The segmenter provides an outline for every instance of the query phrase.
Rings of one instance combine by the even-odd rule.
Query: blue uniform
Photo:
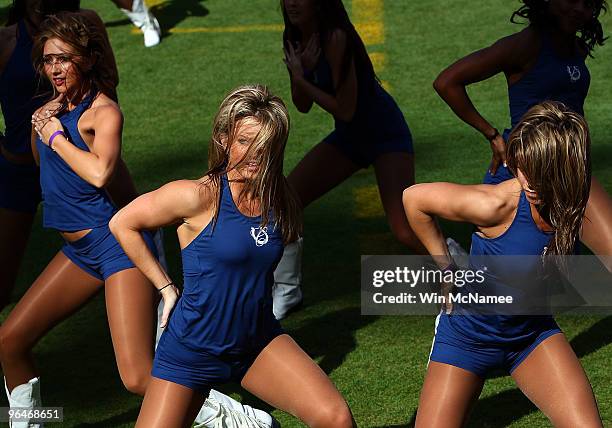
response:
[[[461,307],[457,310],[453,307],[453,313],[439,315],[436,321],[436,331],[430,360],[462,368],[483,377],[493,370],[502,369],[510,373],[522,362],[537,345],[550,336],[561,331],[552,316],[535,316],[468,314],[461,313]],[[532,218],[530,205],[522,191],[516,214],[510,227],[499,237],[488,239],[474,233],[472,239],[471,256],[518,255],[541,255],[551,239],[552,234],[540,231]],[[535,266],[520,266],[507,264],[505,269],[511,269],[512,277],[528,276],[533,274]],[[500,272],[490,270],[484,275],[487,286],[504,286],[499,283]],[[478,262],[478,257],[470,259],[474,269],[480,269],[473,264]],[[501,273],[501,278],[509,278],[510,272]]]
[[[0,102],[5,124],[5,135],[3,146],[6,151],[17,154],[31,153],[31,117],[35,110],[43,104],[43,98],[39,93],[41,81],[37,76],[32,64],[31,56],[33,44],[23,21],[19,21],[17,25],[18,30],[15,48],[0,78]],[[16,211],[34,213],[41,199],[38,172],[38,167],[34,164],[15,164],[10,162],[0,154],[0,207]]]
[[[281,232],[272,224],[260,229],[261,217],[248,217],[240,213],[233,200],[227,178],[223,175],[219,211],[216,223],[211,222],[182,252],[184,279],[184,290],[173,312],[167,328],[161,338],[157,348],[152,372],[153,376],[183,385],[206,394],[215,385],[240,380],[263,348],[274,338],[282,333],[280,325],[273,315],[271,290],[274,270],[283,252],[283,244]]]
[[[584,102],[588,94],[590,82],[590,75],[583,56],[577,54],[570,58],[562,58],[557,55],[552,45],[549,34],[542,33],[542,45],[535,65],[518,81],[508,87],[508,91],[511,120],[511,128],[504,130],[503,137],[507,142],[511,129],[518,124],[525,113],[532,107],[544,101],[559,101],[575,112],[584,115]],[[507,168],[501,165],[493,177],[488,171],[483,182],[487,184],[496,184],[514,177]]]
[[[381,154],[397,152],[413,153],[412,137],[405,119],[401,111],[393,99],[373,77],[366,77],[358,72],[358,93],[356,110],[351,122],[345,122],[335,119],[335,129],[323,141],[333,145],[360,167],[367,168]],[[330,94],[335,94],[331,67],[324,55],[320,55],[318,63],[313,72],[306,75],[306,79],[322,90]]]
[[[79,267],[96,278],[105,280],[114,273],[134,267],[108,228],[108,223],[116,211],[116,208],[105,190],[95,187],[78,176],[65,161],[38,138],[36,142],[40,158],[40,180],[43,198],[43,226],[65,232],[71,232],[92,229],[87,235],[74,242],[66,242],[62,250],[65,255]],[[79,120],[84,111],[89,108],[94,96],[90,95],[71,111],[62,113],[57,116],[63,126],[67,139],[79,149],[89,151],[88,147],[82,138],[77,126]],[[150,249],[157,255],[151,234],[147,232],[143,236]]]

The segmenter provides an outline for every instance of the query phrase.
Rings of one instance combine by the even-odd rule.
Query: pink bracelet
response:
[[[49,143],[48,145],[51,150],[55,151],[52,146],[54,138],[60,135],[64,136],[65,139],[66,137],[64,131],[60,130],[58,130],[53,133],[49,139]]]

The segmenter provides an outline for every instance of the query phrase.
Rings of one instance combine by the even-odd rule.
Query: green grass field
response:
[[[158,47],[145,49],[126,17],[107,0],[82,0],[83,7],[96,9],[106,22],[120,72],[119,96],[125,117],[124,157],[142,193],[179,178],[198,178],[206,169],[207,144],[214,113],[225,92],[243,83],[265,83],[290,104],[289,80],[282,60],[280,25],[282,21],[278,0],[175,0],[150,2],[163,27],[172,30]],[[327,372],[348,401],[360,427],[409,427],[415,414],[433,333],[433,317],[360,316],[360,254],[406,254],[406,250],[391,236],[374,190],[375,176],[371,169],[362,171],[309,207],[305,214],[304,308],[283,322],[283,326]],[[417,181],[452,181],[472,184],[480,180],[490,157],[488,145],[476,132],[456,118],[430,86],[443,67],[466,54],[522,27],[508,22],[518,0],[381,1],[345,0],[355,20],[379,31],[365,38],[380,75],[404,112],[412,131],[416,150]],[[124,391],[115,365],[102,296],[98,297],[51,333],[34,349],[40,368],[45,405],[64,406],[65,427],[128,427],[136,420],[141,399]],[[559,317],[559,321],[590,377],[606,426],[612,427],[612,377],[608,365],[612,359],[612,317]],[[594,175],[612,192],[612,139],[607,129],[612,118],[612,40],[587,61],[593,78],[585,112],[592,130]],[[520,393],[509,376],[488,380],[469,424],[474,427],[549,427],[549,421]],[[305,116],[289,105],[293,125],[285,161],[287,172],[332,129],[332,118],[318,107]],[[57,233],[41,229],[39,220],[34,230],[13,299],[14,305],[61,244]],[[469,89],[474,101],[484,116],[500,129],[509,124],[505,80],[499,76]],[[174,278],[180,278],[179,251],[174,231],[166,230],[166,246]],[[468,245],[471,226],[444,223],[445,233]],[[272,410],[236,386],[225,389],[258,406]],[[294,418],[276,409],[273,413],[285,427],[301,426]],[[0,21],[6,16],[9,0],[0,0]],[[612,33],[612,14],[603,17],[604,28]],[[12,305],[1,314],[4,319]]]

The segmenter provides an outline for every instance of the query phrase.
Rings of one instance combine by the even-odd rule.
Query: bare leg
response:
[[[111,275],[106,281],[105,290],[107,313],[115,355],[121,379],[128,390],[139,395],[144,395],[149,382],[154,352],[154,331],[156,311],[156,300],[153,287],[143,274],[136,268],[131,268]]]
[[[402,192],[415,182],[414,169],[414,155],[406,153],[387,153],[378,157],[374,164],[381,200],[386,213],[391,230],[398,240],[409,247],[416,254],[428,254],[427,250],[418,239],[412,230],[407,220],[402,201]]]
[[[0,356],[9,391],[18,385],[26,383],[36,375],[36,371],[31,353],[33,347],[49,330],[75,312],[101,289],[103,282],[81,270],[61,252],[56,255],[18,303],[0,328]]]
[[[337,186],[349,177],[359,170],[359,166],[350,160],[335,147],[327,143],[322,142],[309,151],[288,176],[288,181],[295,189],[301,201],[304,208]]]
[[[0,259],[2,262],[2,267],[0,270],[0,311],[9,303],[10,297],[25,250],[32,226],[34,215],[29,213],[23,213],[0,208]]]
[[[321,369],[288,335],[281,335],[274,339],[258,356],[244,377],[241,384],[244,388],[270,404],[299,418],[310,427],[327,427],[332,428],[352,427],[356,426],[346,402],[331,381]]]
[[[612,200],[605,190],[597,180],[593,177],[591,187],[590,196],[587,204],[581,239],[583,243],[587,245],[594,254],[598,255],[608,270],[612,272]]]
[[[603,427],[591,386],[579,361],[563,334],[559,333],[548,338],[538,345],[520,365],[513,371],[512,376],[521,390],[551,421],[555,427]]]
[[[441,427],[448,428],[463,426],[466,422],[471,409],[481,392],[485,380],[475,374],[466,370],[451,365],[430,361],[420,397],[415,426],[431,428]]]
[[[143,402],[136,424],[136,428],[154,428],[158,427],[163,428],[177,428],[190,427],[205,399],[204,395],[184,386],[164,380],[152,377]]]

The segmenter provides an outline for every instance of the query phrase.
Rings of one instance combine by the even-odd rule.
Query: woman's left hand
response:
[[[48,110],[33,114],[32,121],[35,130],[43,143],[48,146],[49,144],[49,140],[55,132],[64,130],[63,126],[59,120],[54,116],[48,116],[49,112]]]
[[[285,57],[283,60],[290,72],[293,78],[302,78],[304,73],[301,58],[298,52],[294,48],[291,43],[292,42],[287,42],[284,51]]]

